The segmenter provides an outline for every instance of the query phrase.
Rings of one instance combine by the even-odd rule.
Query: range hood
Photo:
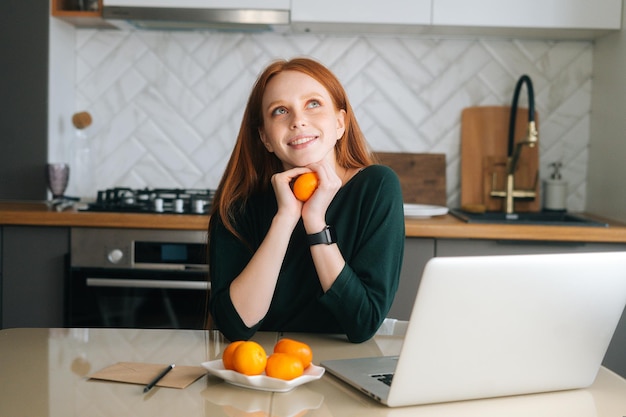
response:
[[[103,18],[109,20],[117,20],[127,22],[138,28],[145,29],[176,30],[194,30],[205,29],[243,31],[255,31],[272,30],[276,27],[290,24],[290,0],[284,0],[127,0],[103,0]]]

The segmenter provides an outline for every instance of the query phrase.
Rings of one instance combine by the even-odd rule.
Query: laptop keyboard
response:
[[[391,384],[393,377],[394,374],[393,373],[389,373],[387,374],[377,374],[369,375],[372,377],[384,383],[389,386],[391,386]]]

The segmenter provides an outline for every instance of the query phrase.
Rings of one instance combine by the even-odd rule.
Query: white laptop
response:
[[[388,406],[403,406],[583,388],[593,383],[626,303],[626,252],[588,253],[433,258],[426,264],[399,357],[389,357],[328,360],[321,363],[327,371]],[[390,372],[394,375],[389,385],[381,381]]]

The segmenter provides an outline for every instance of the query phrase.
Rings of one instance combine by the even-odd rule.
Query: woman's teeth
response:
[[[300,145],[306,143],[315,139],[315,137],[308,137],[304,138],[300,138],[293,141],[289,143],[289,145],[294,146]]]

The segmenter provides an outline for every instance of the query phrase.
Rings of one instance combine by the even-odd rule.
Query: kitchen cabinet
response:
[[[291,9],[291,21],[294,28],[307,31],[317,29],[322,25],[329,25],[336,29],[340,29],[342,24],[344,29],[371,28],[377,26],[396,25],[396,31],[401,31],[403,26],[414,25],[429,25],[431,21],[431,0],[415,0],[411,1],[399,0],[376,1],[372,0],[347,0],[339,2],[331,0],[319,0],[315,2],[303,0],[292,0]]]
[[[97,10],[80,10],[78,0],[51,0],[51,15],[56,18],[63,20],[77,27],[88,28],[116,28],[102,18],[102,6],[103,0],[97,0]],[[89,1],[84,1],[84,3],[89,3]]]
[[[65,281],[70,244],[70,235],[69,228],[57,227],[6,226],[2,228],[1,258],[2,298],[0,305],[2,309],[0,328],[24,327],[63,327],[63,306]]]
[[[626,244],[620,243],[596,243],[574,242],[534,241],[498,240],[466,239],[437,239],[436,244],[436,256],[468,256],[501,255],[531,254],[552,253],[593,252],[608,251],[626,251]]]
[[[425,238],[406,238],[403,261],[399,285],[393,304],[387,316],[391,318],[402,320],[408,320],[414,303],[423,270],[427,262],[435,256],[435,239]]]
[[[549,38],[566,38],[570,37],[593,38],[610,30],[621,29],[621,16],[622,0],[601,0],[592,3],[586,0],[532,0],[528,3],[511,0],[478,0],[470,2],[463,0],[419,0],[409,1],[401,0],[373,1],[346,0],[341,2],[329,0],[310,1],[296,0],[274,0],[270,3],[265,2],[261,8],[290,9],[291,29],[297,32],[392,33],[396,34],[411,33],[438,35],[456,34],[506,36],[541,36]],[[80,27],[98,27],[125,28],[117,23],[111,23],[101,17],[103,0],[98,0],[99,7],[97,12],[72,10],[77,0],[52,0],[52,15]],[[130,6],[223,8],[224,4],[216,0],[186,0],[182,3],[158,0],[106,0],[106,6]],[[258,4],[247,0],[239,0],[236,5],[228,4],[228,8],[259,8]]]
[[[0,25],[2,32],[0,39],[0,55],[4,61],[0,68],[0,90],[3,103],[0,120],[0,199],[46,199],[45,167],[47,160],[47,119],[48,113],[47,100],[48,78],[49,6],[45,1],[38,0],[0,1]]]
[[[560,29],[590,29],[617,30],[621,28],[621,16],[622,0],[598,0],[594,1],[582,0],[531,0],[522,2],[515,0],[474,0],[470,2],[465,0],[433,0],[432,24],[436,26],[529,28]]]
[[[626,29],[598,39],[594,44],[592,68],[593,68],[593,84],[590,121],[590,132],[589,156],[587,172],[586,206],[588,210],[602,216],[626,223],[626,168],[624,157],[626,153],[626,142],[623,135],[626,130],[626,121],[623,110],[626,106],[626,92],[624,88],[624,75],[626,71]],[[626,22],[626,6],[622,11],[622,20]]]
[[[573,37],[592,38],[609,30],[619,30],[621,26],[621,16],[622,0],[601,0],[594,2],[583,0],[534,0],[523,2],[512,0],[478,0],[469,2],[465,0],[419,0],[408,2],[400,0],[376,1],[370,0],[366,1],[350,0],[338,3],[328,0],[313,2],[302,0],[293,0],[291,13],[292,29],[303,31],[335,31],[339,32],[383,30],[392,33],[424,33],[436,35],[458,34],[462,35],[521,36],[541,36],[549,38]]]
[[[93,17],[97,18],[102,16],[102,0],[93,0],[97,5],[96,10],[83,10],[80,6],[87,8],[86,5],[92,3],[92,0],[51,0],[51,15],[57,17],[72,16],[88,18]]]

